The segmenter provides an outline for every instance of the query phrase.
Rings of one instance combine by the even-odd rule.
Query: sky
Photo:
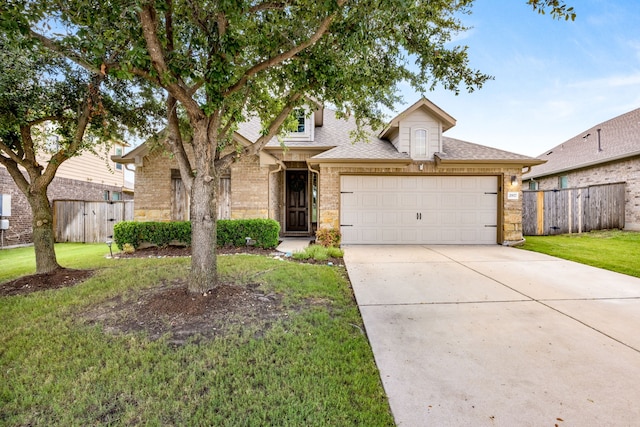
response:
[[[495,77],[479,90],[469,94],[463,88],[458,96],[441,88],[424,94],[430,100],[457,120],[456,126],[446,132],[447,136],[534,157],[600,123],[640,107],[640,0],[566,0],[577,14],[575,21],[560,20],[534,12],[525,0],[475,0],[470,16],[462,16],[462,21],[472,29],[456,37],[452,43],[469,46],[470,66]],[[405,104],[396,106],[398,113],[422,97],[405,85],[400,85]]]

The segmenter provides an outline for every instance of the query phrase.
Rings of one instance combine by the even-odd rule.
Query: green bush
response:
[[[242,246],[246,245],[246,238],[248,237],[255,241],[255,246],[263,248],[275,248],[279,242],[279,236],[280,226],[277,221],[270,219],[241,219],[237,220],[219,220],[217,223],[217,242],[218,246]]]
[[[118,223],[114,226],[114,241],[121,250],[126,243],[130,244],[136,249],[143,243],[147,243],[161,247],[167,246],[173,242],[191,246],[191,223],[187,221],[161,222],[146,222],[126,221]],[[246,238],[250,237],[256,246],[263,248],[275,248],[279,242],[279,225],[275,220],[261,219],[245,219],[241,220],[218,220],[217,225],[217,246],[246,246]]]
[[[314,244],[307,247],[301,251],[297,251],[292,254],[292,257],[297,260],[304,260],[312,258],[318,261],[324,261],[331,257],[334,258],[340,258],[344,256],[344,252],[340,249],[335,247],[325,247],[321,245]]]
[[[339,229],[329,228],[323,228],[316,231],[316,239],[317,243],[325,247],[340,247],[341,235]]]
[[[116,224],[114,227],[114,240],[118,247],[122,250],[123,246],[128,243],[137,249],[143,243],[148,243],[156,246],[163,247],[167,246],[173,242],[177,242],[189,246],[191,243],[191,223],[187,221],[161,222],[147,222],[125,221]]]

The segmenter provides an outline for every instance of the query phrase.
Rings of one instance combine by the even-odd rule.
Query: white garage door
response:
[[[343,244],[496,244],[497,238],[498,179],[494,176],[341,176],[341,231]]]

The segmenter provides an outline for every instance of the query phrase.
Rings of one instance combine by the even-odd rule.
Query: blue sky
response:
[[[469,46],[470,66],[495,77],[481,89],[470,94],[463,91],[457,96],[440,88],[424,95],[455,118],[458,124],[444,135],[527,155],[536,156],[593,126],[621,114],[640,107],[640,0],[605,1],[601,0],[568,0],[578,14],[575,21],[554,20],[548,15],[539,15],[523,0],[475,0],[471,15],[462,17],[464,23],[473,28],[457,37],[455,43]],[[396,106],[399,112],[422,96],[401,85],[405,105]]]

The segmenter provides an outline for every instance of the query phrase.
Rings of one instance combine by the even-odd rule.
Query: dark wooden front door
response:
[[[286,171],[286,219],[287,217],[286,231],[295,231],[304,232],[308,231],[308,171]]]

